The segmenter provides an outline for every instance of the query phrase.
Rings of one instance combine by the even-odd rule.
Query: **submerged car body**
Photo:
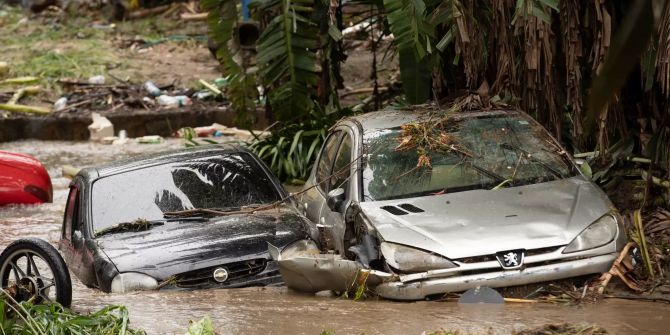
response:
[[[280,202],[287,196],[281,185],[258,158],[244,149],[231,146],[207,146],[130,159],[106,166],[84,169],[73,179],[67,204],[59,247],[70,269],[85,285],[98,288],[106,292],[120,292],[168,286],[183,288],[233,287],[281,283],[281,277],[274,261],[269,257],[267,243],[284,246],[305,238],[306,219],[291,205]],[[164,216],[171,212],[183,213],[178,215]],[[217,209],[215,214],[208,213],[207,209]],[[248,209],[258,209],[252,213],[243,213]]]
[[[0,150],[0,206],[11,204],[38,204],[51,202],[53,193],[52,188],[51,179],[43,165],[35,158],[31,156],[15,153]]]
[[[495,110],[462,112],[449,116],[447,130],[439,136],[443,149],[400,149],[411,139],[403,129],[445,116],[434,110],[421,109],[412,111],[380,111],[346,119],[332,128],[306,186],[307,190],[299,201],[299,207],[321,233],[321,240],[274,252],[288,286],[307,291],[342,288],[341,280],[316,284],[311,278],[336,278],[328,274],[347,272],[350,276],[358,270],[366,270],[376,283],[376,292],[383,297],[401,300],[413,300],[448,292],[457,292],[480,286],[498,287],[519,285],[591,274],[607,271],[626,241],[621,218],[604,193],[583,175],[576,164],[544,129],[525,113],[512,110]],[[313,256],[318,243],[321,250],[332,250],[329,255]]]

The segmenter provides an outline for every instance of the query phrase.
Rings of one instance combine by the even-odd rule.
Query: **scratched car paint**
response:
[[[298,290],[313,292],[327,289],[348,290],[358,275],[365,274],[367,286],[383,297],[401,300],[413,300],[481,286],[498,287],[520,285],[598,273],[608,270],[626,240],[621,217],[603,192],[580,171],[580,167],[543,128],[523,112],[512,110],[477,110],[458,113],[450,117],[448,132],[469,155],[452,152],[429,152],[431,167],[417,168],[417,152],[396,150],[402,136],[401,125],[437,118],[440,112],[425,108],[408,111],[386,110],[345,119],[332,128],[306,185],[307,189],[297,203],[319,234],[319,238],[271,250],[287,285]]]
[[[288,202],[262,209],[286,197],[285,191],[263,163],[245,149],[231,146],[209,146],[157,154],[82,170],[71,182],[59,247],[70,269],[85,285],[98,288],[106,292],[122,292],[142,289],[232,287],[279,284],[281,279],[276,263],[269,257],[267,244],[285,246],[306,237],[306,219]],[[200,209],[216,209],[220,213],[212,214]],[[181,214],[166,217],[166,213],[181,211]],[[258,210],[248,214],[238,212],[251,209]]]

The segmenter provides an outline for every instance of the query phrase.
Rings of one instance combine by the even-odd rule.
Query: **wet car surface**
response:
[[[275,263],[269,257],[267,243],[284,246],[305,237],[305,219],[289,204],[281,203],[286,195],[280,184],[270,173],[266,166],[245,149],[232,146],[209,146],[175,151],[121,161],[103,166],[83,169],[72,181],[67,202],[59,247],[70,269],[85,285],[98,288],[106,292],[122,292],[163,287],[193,288],[234,287],[282,283]]]
[[[73,309],[84,314],[114,304],[128,306],[132,327],[144,328],[148,334],[182,334],[189,320],[198,320],[207,314],[211,317],[218,332],[222,334],[318,334],[326,330],[341,334],[418,334],[439,329],[457,330],[469,334],[510,334],[512,330],[520,330],[549,323],[596,323],[616,334],[627,334],[633,332],[648,334],[666,334],[670,305],[648,302],[608,299],[597,304],[582,304],[578,306],[568,306],[560,304],[508,304],[501,306],[467,308],[452,302],[421,301],[410,303],[400,303],[373,300],[359,301],[303,294],[281,287],[259,287],[206,290],[161,290],[110,294],[85,287],[77,280],[73,280]],[[170,140],[158,145],[141,145],[111,146],[81,142],[48,142],[28,140],[0,144],[3,150],[32,154],[45,164],[54,184],[54,202],[35,206],[0,206],[0,225],[3,229],[0,239],[0,249],[19,238],[29,236],[43,238],[56,245],[59,240],[69,181],[61,176],[61,165],[89,166],[102,164],[138,154],[176,149],[183,146],[182,140]]]
[[[411,300],[483,286],[498,287],[519,285],[606,272],[626,242],[622,219],[605,194],[582,174],[576,164],[544,129],[525,113],[512,110],[495,110],[462,112],[449,117],[448,126],[439,139],[448,143],[445,150],[399,150],[407,139],[402,127],[439,117],[429,110],[383,111],[350,118],[338,123],[330,132],[307,185],[309,189],[299,201],[300,208],[321,233],[321,240],[276,253],[288,286],[299,290],[314,291],[327,288],[342,289],[342,284],[337,281],[320,280],[318,286],[309,278],[352,277],[360,270],[369,271],[377,294],[390,299]],[[332,250],[331,255],[311,256],[317,249]]]

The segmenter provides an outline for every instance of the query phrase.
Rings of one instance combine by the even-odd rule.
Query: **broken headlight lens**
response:
[[[127,292],[144,290],[148,290],[156,288],[158,284],[157,280],[152,277],[146,275],[141,273],[133,272],[129,272],[125,273],[121,273],[114,277],[111,284],[111,293],[123,293]]]
[[[421,250],[394,243],[383,242],[380,247],[381,251],[389,266],[404,272],[422,272],[430,270],[452,268],[458,266],[454,263],[442,256]]]
[[[616,236],[618,229],[617,225],[618,221],[616,215],[609,213],[596,221],[580,233],[565,249],[562,253],[569,253],[591,249],[602,246],[612,241]]]

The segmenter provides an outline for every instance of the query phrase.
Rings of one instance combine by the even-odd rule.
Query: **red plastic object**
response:
[[[50,178],[45,168],[38,160],[31,156],[3,151],[0,151],[0,206],[10,204],[38,204],[52,201],[53,192]]]

